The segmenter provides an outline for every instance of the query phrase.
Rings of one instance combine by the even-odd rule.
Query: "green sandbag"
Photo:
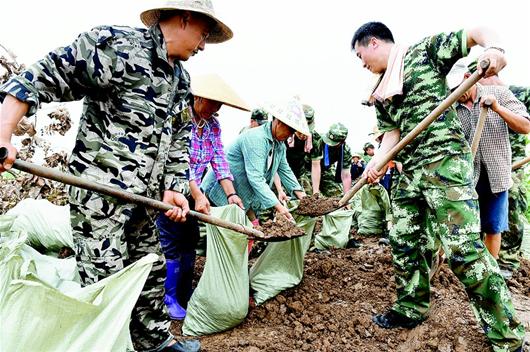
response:
[[[130,315],[154,262],[158,259],[157,255],[150,254],[115,274],[96,283],[82,288],[75,281],[75,273],[66,268],[75,267],[75,259],[58,259],[42,255],[24,243],[27,239],[25,234],[18,231],[12,231],[13,217],[0,215],[0,351],[118,351],[133,350],[129,332]]]
[[[248,244],[247,236],[230,230],[207,224],[207,253],[203,274],[188,304],[187,311],[182,330],[185,335],[197,336],[215,333],[229,329],[241,323],[248,313],[249,295],[248,260],[247,248]],[[252,225],[241,209],[235,205],[230,205],[225,207],[211,208],[211,215],[232,222],[252,227]]]
[[[315,236],[314,247],[318,249],[345,248],[348,242],[350,230],[353,218],[354,210],[340,209],[323,216],[322,231]]]
[[[53,204],[46,200],[24,199],[13,208],[8,211],[6,215],[12,215],[17,217],[12,226],[12,231],[19,231],[27,235],[28,239],[28,244],[32,247],[42,252],[59,252],[62,247],[67,247],[74,248],[73,239],[70,221],[70,213],[69,206],[58,206]]]
[[[358,225],[357,233],[361,235],[376,235],[381,236],[386,234],[387,222],[392,220],[390,200],[387,192],[381,184],[366,185],[360,190],[361,208],[362,209],[357,219]]]
[[[261,304],[286,289],[298,285],[303,278],[304,257],[310,245],[312,235],[316,221],[315,218],[293,214],[298,227],[302,227],[307,235],[283,242],[270,243],[252,267],[250,271],[250,281],[251,288],[255,291],[254,298],[257,305]]]

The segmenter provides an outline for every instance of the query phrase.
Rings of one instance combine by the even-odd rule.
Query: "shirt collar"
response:
[[[268,122],[264,124],[261,126],[256,128],[262,128],[264,129],[266,138],[270,140],[272,142],[276,141],[275,140],[272,135],[272,122]]]
[[[159,58],[169,65],[167,47],[164,39],[163,34],[158,24],[151,26],[148,30],[151,36],[154,43],[154,48]],[[180,62],[176,60],[174,64],[180,66]]]

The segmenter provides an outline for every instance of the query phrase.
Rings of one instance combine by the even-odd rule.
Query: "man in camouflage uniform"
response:
[[[320,192],[327,197],[333,197],[340,196],[351,188],[351,177],[350,170],[352,158],[349,146],[345,142],[348,134],[348,130],[342,123],[336,123],[331,125],[329,131],[325,134],[321,135],[321,139],[316,143],[313,144],[312,160],[318,162],[320,167],[312,168],[313,188],[314,193]]]
[[[81,34],[72,44],[55,50],[1,87],[1,96],[4,101],[0,123],[0,145],[9,148],[9,158],[0,168],[0,172],[9,167],[15,157],[16,151],[10,142],[11,134],[18,121],[25,115],[33,115],[42,102],[85,100],[76,143],[69,161],[69,170],[75,175],[133,193],[156,198],[175,206],[165,214],[175,221],[184,221],[189,208],[185,196],[188,180],[188,149],[191,124],[180,116],[188,103],[190,79],[181,62],[205,49],[205,43],[219,43],[232,38],[232,31],[216,18],[210,0],[169,1],[163,8],[148,9],[140,15],[148,29],[112,26],[101,26]],[[182,343],[176,343],[168,332],[170,321],[165,312],[163,302],[164,262],[153,220],[156,215],[154,211],[92,192],[70,187],[71,220],[78,266],[83,284],[91,284],[117,272],[125,266],[152,252],[159,254],[159,261],[155,263],[131,316],[131,334],[136,348],[141,350],[182,348]],[[190,346],[190,350],[198,350],[197,344]]]
[[[262,109],[258,108],[251,111],[250,123],[249,126],[246,126],[241,129],[239,133],[240,134],[249,130],[253,128],[258,127],[268,122],[268,114]]]
[[[434,240],[439,239],[448,258],[449,266],[464,285],[475,313],[495,351],[521,351],[525,329],[515,316],[509,292],[496,263],[480,239],[477,201],[473,186],[471,154],[454,109],[450,108],[396,156],[396,160],[403,162],[403,172],[398,178],[392,201],[395,224],[390,233],[398,299],[390,310],[373,318],[375,323],[383,328],[413,327],[421,323],[427,316],[430,304],[429,271],[433,261]],[[371,22],[363,25],[355,33],[351,43],[352,48],[365,67],[374,73],[391,75],[401,86],[388,84],[376,87],[374,97],[379,128],[385,133],[380,149],[367,167],[366,175],[371,183],[376,182],[384,173],[373,169],[380,156],[384,155],[434,109],[448,94],[445,76],[457,60],[468,53],[468,48],[477,44],[487,47],[494,43],[489,32],[478,29],[431,36],[407,48],[397,46],[389,29],[383,23]],[[482,56],[490,61],[487,76],[497,72],[506,64],[501,48],[491,46]],[[381,82],[388,82],[388,76],[382,78]]]
[[[363,149],[364,152],[363,159],[366,165],[367,164],[371,161],[371,160],[375,153],[375,148],[373,144],[369,142],[368,142],[364,144]]]
[[[523,167],[511,173],[513,184],[508,193],[508,214],[509,230],[502,233],[501,244],[501,248],[499,255],[498,263],[507,278],[514,271],[520,267],[520,262],[521,248],[525,235],[525,225],[527,222],[525,215],[528,205],[526,195],[528,190],[525,183]],[[509,137],[512,154],[512,163],[522,160],[526,157],[526,146],[528,142],[528,136],[509,130]],[[530,87],[510,86],[508,88],[515,96],[519,100],[524,104],[528,112],[530,112]],[[498,75],[494,75],[489,77],[481,79],[479,82],[484,85],[505,85]],[[476,71],[477,65],[477,61],[472,61],[468,66],[470,72]]]

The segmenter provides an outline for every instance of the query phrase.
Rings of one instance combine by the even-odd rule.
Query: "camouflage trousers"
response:
[[[71,187],[70,192],[70,214],[78,268],[83,285],[92,284],[115,273],[149,253],[156,253],[160,258],[154,264],[131,315],[130,329],[133,342],[136,350],[146,350],[155,348],[169,341],[172,337],[169,333],[170,320],[166,312],[163,301],[164,291],[163,284],[166,276],[165,267],[165,260],[161,252],[158,235],[154,220],[158,212],[134,205],[120,203],[89,191],[81,190]]]
[[[470,154],[458,156],[448,156],[441,160],[402,174],[398,181],[392,200],[395,224],[390,233],[389,237],[392,248],[397,290],[397,300],[391,309],[413,319],[421,320],[427,316],[430,304],[430,285],[429,274],[437,243],[441,243],[448,259],[448,265],[465,287],[474,312],[494,348],[495,351],[511,351],[521,346],[524,333],[524,328],[515,315],[510,293],[494,259],[488,252],[480,238],[479,210],[472,182],[472,174]]]
[[[526,219],[525,214],[528,205],[526,198],[527,189],[524,183],[524,170],[522,169],[512,173],[513,186],[510,188],[508,196],[509,210],[508,216],[509,226],[509,230],[502,233],[501,242],[501,249],[498,262],[500,267],[513,271],[517,270],[520,265],[520,253],[524,235]]]
[[[320,193],[326,197],[339,197],[343,195],[343,188],[342,183],[337,183],[335,180],[335,176],[334,167],[329,169],[321,172],[320,188],[319,186]]]

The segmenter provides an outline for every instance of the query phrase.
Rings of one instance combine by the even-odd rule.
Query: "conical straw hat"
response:
[[[235,108],[247,111],[251,110],[250,106],[238,96],[232,88],[217,74],[208,74],[206,75],[192,77],[191,82],[191,88],[193,95],[217,101]]]
[[[263,109],[270,114],[276,118],[289,126],[299,132],[307,136],[311,135],[304,112],[302,105],[298,99],[295,97],[285,101],[281,101],[269,102],[263,105]]]

